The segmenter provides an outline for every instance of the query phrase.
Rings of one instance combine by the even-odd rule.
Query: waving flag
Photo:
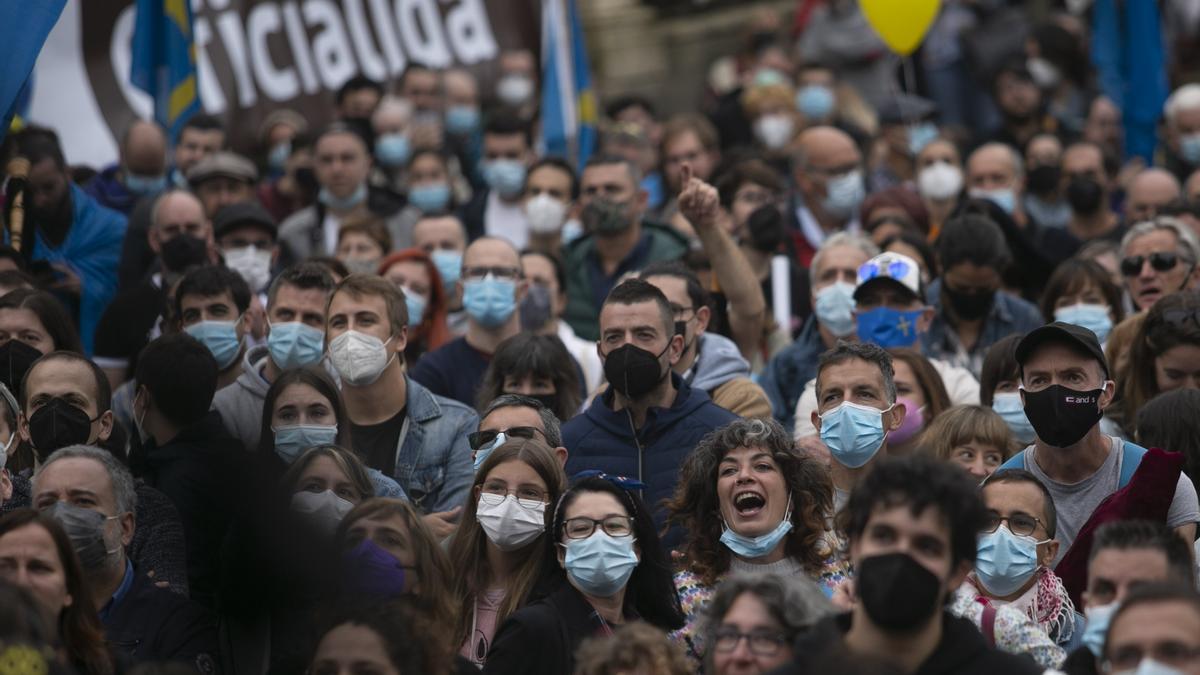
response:
[[[155,119],[167,130],[172,140],[176,139],[184,124],[190,116],[200,110],[196,76],[196,65],[192,28],[192,10],[188,0],[137,0],[135,25],[132,40],[131,82],[155,99]]]
[[[39,0],[35,2],[0,2],[0,43],[3,47],[4,58],[0,60],[0,141],[4,138],[14,114],[18,112],[18,103],[26,89],[34,64],[45,41],[64,8],[67,0]]]
[[[541,107],[543,142],[546,155],[558,155],[574,160],[581,168],[592,152],[595,141],[597,114],[584,37],[575,0],[542,0],[542,100]]]

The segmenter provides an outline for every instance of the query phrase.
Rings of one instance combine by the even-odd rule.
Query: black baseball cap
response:
[[[277,230],[277,224],[267,211],[255,200],[226,205],[219,208],[213,219],[214,237],[219,238],[231,230],[239,227],[250,226],[255,226],[269,233],[272,238],[276,238]]]
[[[1048,342],[1054,342],[1065,344],[1078,351],[1096,359],[1102,367],[1107,378],[1109,369],[1104,353],[1094,332],[1086,328],[1073,324],[1056,321],[1035,329],[1024,336],[1016,346],[1015,357],[1021,368],[1022,376],[1025,363],[1039,346]]]

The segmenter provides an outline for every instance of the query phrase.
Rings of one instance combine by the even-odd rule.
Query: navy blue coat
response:
[[[593,400],[584,413],[573,418],[562,426],[563,443],[570,453],[566,469],[568,477],[585,470],[597,469],[609,474],[638,478],[648,486],[642,497],[652,508],[657,526],[661,529],[667,513],[661,503],[673,495],[683,461],[707,433],[740,418],[715,404],[704,391],[691,388],[677,374],[671,374],[677,393],[671,408],[650,408],[635,443],[630,418],[625,410],[613,412],[611,389]],[[668,548],[680,542],[682,532],[673,527],[663,542]]]

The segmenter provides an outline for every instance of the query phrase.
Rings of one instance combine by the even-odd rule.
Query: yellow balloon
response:
[[[937,15],[941,0],[860,0],[860,6],[868,22],[890,49],[901,56],[906,56],[912,53],[920,44]]]

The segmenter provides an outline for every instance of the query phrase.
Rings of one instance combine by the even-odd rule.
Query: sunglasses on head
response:
[[[533,439],[540,435],[544,436],[544,431],[535,427],[521,426],[504,429],[487,430],[474,432],[468,435],[468,441],[472,450],[478,450],[483,447],[492,443],[501,431],[509,438]]]
[[[1162,318],[1164,322],[1170,325],[1182,327],[1186,324],[1190,324],[1194,327],[1200,328],[1200,309],[1179,309],[1175,310],[1167,310],[1162,313]]]
[[[1157,252],[1146,256],[1130,256],[1123,259],[1120,264],[1121,273],[1127,277],[1137,276],[1141,271],[1146,260],[1148,259],[1153,269],[1160,272],[1165,272],[1174,268],[1178,262],[1178,255],[1173,252]]]
[[[870,262],[866,263],[859,268],[859,284],[875,278],[890,278],[898,280],[902,279],[909,273],[910,267],[908,264],[900,260],[893,260],[884,265],[874,262]]]

